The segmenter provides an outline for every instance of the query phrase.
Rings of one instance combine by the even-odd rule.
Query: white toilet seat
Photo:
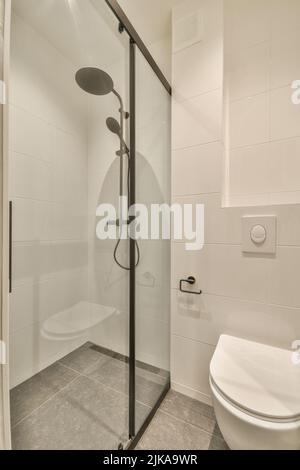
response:
[[[300,449],[300,368],[292,363],[290,351],[283,350],[233,337],[221,336],[210,366],[210,384],[217,421],[227,443],[231,449],[246,450],[289,450]]]
[[[300,423],[300,416],[292,418],[270,418],[270,417],[251,412],[251,411],[242,407],[233,401],[222,392],[214,382],[210,374],[209,380],[211,388],[216,395],[223,400],[224,403],[241,413],[245,414],[252,418],[260,421],[264,421],[270,423],[276,423],[280,424],[287,423]]]

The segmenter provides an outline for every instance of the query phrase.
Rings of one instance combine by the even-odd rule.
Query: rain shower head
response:
[[[119,137],[121,145],[121,150],[117,153],[121,156],[125,153],[130,152],[123,138],[123,125],[124,119],[129,119],[129,113],[124,112],[123,102],[121,96],[114,88],[114,83],[111,77],[104,71],[94,67],[85,67],[77,70],[75,77],[76,82],[81,89],[86,92],[93,95],[102,96],[112,93],[117,97],[120,103],[120,119],[121,123],[119,124],[116,119],[109,117],[106,122],[108,129]]]
[[[114,84],[112,79],[106,72],[101,70],[97,68],[89,67],[85,67],[77,71],[75,78],[78,85],[81,89],[90,94],[95,95],[101,96],[106,95],[114,91]]]
[[[116,119],[110,117],[106,120],[106,124],[109,130],[113,133],[121,137],[121,129],[119,124]]]

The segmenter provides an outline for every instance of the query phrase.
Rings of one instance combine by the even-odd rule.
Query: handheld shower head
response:
[[[106,123],[107,127],[110,131],[118,136],[125,152],[122,152],[128,154],[129,152],[129,150],[122,136],[122,133],[120,125],[115,118],[109,117],[106,121]],[[118,154],[116,155],[121,156],[122,154],[121,150],[116,153]]]
[[[79,87],[86,92],[93,95],[102,96],[106,95],[114,91],[114,84],[112,79],[106,72],[101,70],[97,68],[89,67],[79,69],[75,75],[75,79]]]
[[[121,130],[120,125],[115,118],[109,117],[108,119],[107,117],[106,124],[107,126],[110,131],[115,134],[119,136],[117,137],[121,137]]]

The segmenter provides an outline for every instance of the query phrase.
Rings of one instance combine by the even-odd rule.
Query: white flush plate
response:
[[[246,253],[267,254],[276,254],[277,227],[277,220],[276,216],[244,216],[242,219],[242,251]]]

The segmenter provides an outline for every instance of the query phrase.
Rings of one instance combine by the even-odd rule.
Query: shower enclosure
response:
[[[9,186],[11,241],[10,245],[9,344],[10,400],[12,449],[112,449],[132,447],[138,440],[169,388],[170,378],[170,240],[126,239],[120,235],[134,219],[133,215],[125,220],[119,196],[126,198],[128,208],[139,203],[150,210],[152,204],[170,204],[170,128],[171,88],[135,30],[115,0],[14,0],[5,2],[5,8],[11,12],[9,53],[10,70],[8,103],[9,119]],[[108,220],[106,227],[121,229],[115,240],[100,239],[97,230],[103,203],[117,208],[116,217]]]

